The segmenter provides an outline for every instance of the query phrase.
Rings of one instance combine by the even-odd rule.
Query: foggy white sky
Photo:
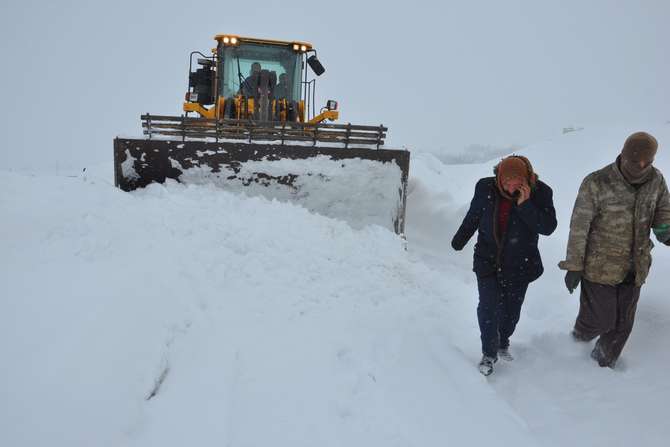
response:
[[[389,144],[433,151],[458,151],[470,144],[526,144],[558,133],[563,126],[620,124],[629,122],[656,123],[670,120],[670,50],[670,0],[590,1],[413,1],[400,3],[341,0],[336,2],[258,1],[178,1],[46,2],[4,0],[0,6],[0,41],[3,67],[0,73],[0,93],[4,101],[0,146],[2,166],[38,170],[79,167],[112,160],[112,141],[115,135],[140,135],[140,113],[179,114],[187,84],[188,52],[213,48],[213,34],[228,32],[243,35],[313,42],[327,71],[317,82],[318,100],[338,99],[343,122],[389,125]]]

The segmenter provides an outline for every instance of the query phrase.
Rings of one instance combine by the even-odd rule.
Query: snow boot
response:
[[[484,355],[483,356],[479,364],[479,370],[482,375],[487,376],[493,373],[494,369],[494,365],[497,361],[497,358]]]
[[[499,348],[498,353],[498,357],[506,361],[512,361],[515,359],[514,358],[510,352],[508,347],[506,348]]]
[[[591,352],[590,357],[598,363],[600,367],[609,367],[613,370],[616,362],[611,360],[607,359],[601,347],[600,347],[597,342],[595,346]]]

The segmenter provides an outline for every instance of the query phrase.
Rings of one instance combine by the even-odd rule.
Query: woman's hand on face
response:
[[[526,184],[523,184],[518,188],[519,196],[517,200],[517,205],[520,205],[524,203],[530,197],[531,191],[530,186]]]

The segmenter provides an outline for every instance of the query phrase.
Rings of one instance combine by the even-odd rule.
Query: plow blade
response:
[[[345,220],[357,228],[370,224],[380,225],[400,234],[404,234],[406,197],[410,154],[405,150],[308,146],[257,142],[172,140],[115,138],[114,143],[115,185],[126,192],[170,179],[186,184],[214,184],[226,190],[297,203],[312,211],[326,216]]]

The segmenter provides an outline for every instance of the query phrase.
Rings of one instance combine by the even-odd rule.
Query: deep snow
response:
[[[578,297],[567,293],[556,265],[564,254],[570,211],[582,176],[613,160],[627,134],[644,128],[659,138],[661,148],[656,165],[670,176],[670,157],[665,151],[670,140],[670,124],[622,129],[588,129],[531,145],[524,149],[542,179],[554,188],[559,222],[558,232],[540,242],[547,273],[530,287],[519,328],[512,340],[513,363],[500,363],[494,375],[485,379],[475,369],[479,354],[474,275],[470,272],[472,244],[456,254],[448,244],[466,209],[477,178],[490,174],[494,161],[466,166],[447,166],[428,153],[412,153],[406,244],[391,232],[376,225],[355,229],[345,222],[309,213],[299,206],[229,193],[207,186],[157,185],[129,194],[113,188],[111,166],[94,167],[73,176],[34,176],[0,171],[2,209],[0,327],[0,446],[134,445],[324,446],[527,445],[663,445],[670,434],[665,407],[670,388],[665,378],[670,362],[663,348],[670,343],[670,307],[663,278],[670,270],[670,250],[663,246],[655,248],[652,273],[643,290],[635,328],[616,371],[598,368],[588,357],[589,347],[573,343],[568,334],[577,310]],[[147,400],[161,374],[165,378],[154,397]]]

